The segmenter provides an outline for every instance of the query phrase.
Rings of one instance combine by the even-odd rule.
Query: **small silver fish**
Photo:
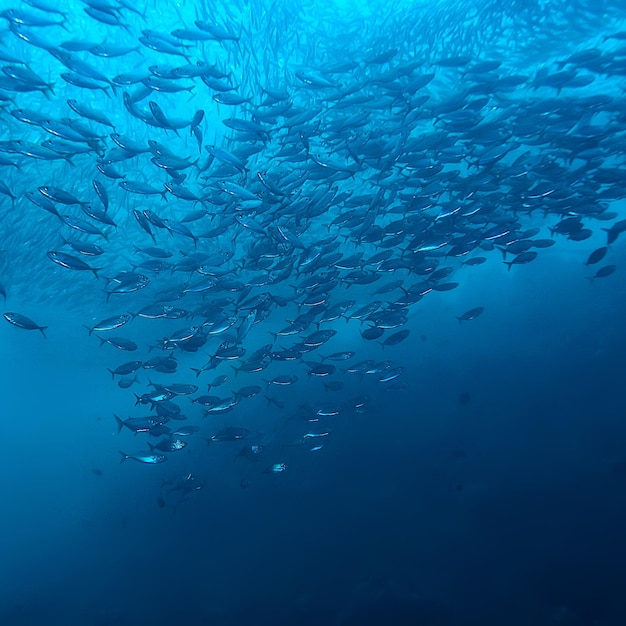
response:
[[[167,457],[165,455],[152,453],[153,452],[142,452],[132,455],[128,455],[122,451],[118,451],[121,456],[120,464],[129,459],[131,459],[141,463],[148,464],[159,464],[167,461]]]

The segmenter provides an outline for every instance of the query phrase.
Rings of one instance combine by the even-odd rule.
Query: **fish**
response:
[[[368,341],[372,341],[377,339],[383,335],[386,329],[376,326],[374,326],[361,331],[361,336],[364,340]]]
[[[251,434],[250,431],[244,428],[236,427],[226,427],[210,437],[209,442],[218,442],[235,441],[239,441],[246,438]]]
[[[118,451],[121,456],[120,464],[127,460],[131,459],[143,464],[159,464],[167,461],[167,457],[165,455],[151,452],[139,452],[131,455],[127,454],[122,451]]]
[[[48,251],[47,254],[48,258],[56,264],[66,268],[81,271],[91,271],[99,279],[98,273],[103,268],[94,268],[79,258],[59,251]]]
[[[100,345],[108,344],[118,349],[126,351],[135,351],[139,348],[136,342],[130,339],[117,336],[113,337],[100,337],[98,334],[97,337],[100,341]]]
[[[297,375],[281,375],[277,376],[270,380],[266,380],[267,386],[273,385],[280,386],[288,386],[297,383],[298,379]]]
[[[396,366],[398,367],[388,369],[384,372],[378,376],[377,380],[382,383],[386,382],[390,382],[390,381],[395,379],[402,375],[404,371],[404,367],[400,366]]]
[[[101,332],[114,330],[128,323],[132,319],[131,315],[125,313],[123,314],[107,318],[106,318],[97,323],[93,327],[83,326],[88,330],[90,336],[94,331]]]
[[[39,330],[45,339],[46,337],[45,331],[49,327],[39,325],[31,319],[22,314],[13,312],[4,312],[3,316],[5,320],[14,326],[27,330]]]
[[[473,320],[480,316],[484,311],[484,307],[476,307],[467,311],[461,315],[457,317],[460,325],[464,321],[468,321]]]
[[[165,452],[168,452],[181,450],[188,445],[186,441],[179,439],[167,438],[162,440],[155,444],[147,443],[151,451],[158,450]],[[147,461],[141,461],[144,462],[149,462]]]
[[[242,387],[238,390],[234,391],[233,393],[235,397],[244,398],[251,398],[259,394],[263,389],[258,385],[250,385]]]
[[[156,385],[150,381],[150,384],[156,388],[162,388],[171,393],[175,395],[192,395],[198,391],[198,386],[193,384],[169,383],[166,385]]]
[[[195,434],[200,430],[198,426],[192,425],[182,426],[178,428],[171,433],[171,436],[175,437],[186,436],[191,436]]]
[[[108,370],[111,374],[113,380],[116,375],[123,376],[134,373],[142,367],[143,363],[140,361],[132,361],[120,365],[113,370],[109,368]]]
[[[81,201],[70,193],[58,187],[45,185],[38,187],[38,191],[44,196],[54,202],[66,205],[80,205],[85,204],[85,201]]]
[[[60,215],[59,217],[64,224],[77,231],[91,235],[98,235],[102,237],[107,241],[109,237],[108,234],[104,232],[87,221],[70,215]]]
[[[479,280],[515,288],[521,277],[510,269],[536,261],[540,250],[546,272],[566,254],[594,270],[591,283],[605,277],[606,298],[617,294],[614,263],[626,224],[619,208],[624,190],[619,160],[625,117],[619,96],[626,71],[622,32],[608,25],[603,3],[559,2],[539,20],[491,0],[480,2],[481,28],[472,28],[466,9],[449,1],[415,11],[384,2],[364,21],[316,4],[315,23],[298,18],[300,8],[275,1],[265,13],[238,2],[215,11],[199,2],[194,15],[174,10],[156,31],[150,12],[128,0],[85,0],[77,12],[50,0],[25,0],[20,7],[0,9],[4,30],[0,47],[0,116],[7,130],[0,139],[0,200],[3,204],[2,296],[20,299],[34,312],[39,302],[61,304],[69,311],[58,323],[69,329],[80,320],[102,321],[84,327],[105,347],[92,361],[118,385],[110,385],[111,401],[150,407],[151,416],[116,421],[118,428],[146,434],[154,451],[121,457],[149,463],[177,448],[179,437],[189,437],[189,470],[200,462],[193,447],[200,428],[173,425],[229,412],[237,426],[211,426],[212,441],[248,440],[240,456],[265,462],[247,469],[260,474],[285,440],[298,442],[289,455],[321,450],[329,421],[340,415],[347,427],[333,438],[349,437],[351,419],[375,406],[405,401],[416,370],[412,353],[431,337],[418,329],[439,304],[462,323],[479,318],[486,307],[462,308],[481,294]],[[183,495],[201,483],[190,471],[162,488],[163,506],[170,503],[168,487]],[[514,14],[516,48],[506,63],[495,54]],[[6,321],[31,331],[48,328],[9,312]],[[135,361],[109,363],[109,346],[138,355]],[[289,472],[296,475],[303,465],[289,456]],[[571,38],[564,14],[579,26]],[[280,462],[265,469],[270,474],[285,471]],[[491,272],[505,262],[508,272]]]
[[[105,250],[100,246],[86,242],[65,239],[67,238],[60,236],[64,244],[70,246],[74,251],[86,256],[99,256],[104,254]]]
[[[331,364],[327,364],[322,363],[318,364],[310,364],[310,368],[308,372],[308,376],[321,377],[325,377],[334,374],[336,371],[336,367]]]
[[[117,425],[117,433],[119,434],[122,430],[125,427],[135,433],[142,432],[147,432],[156,427],[164,424],[166,420],[158,417],[159,416],[151,416],[140,418],[128,418],[124,421],[118,416],[114,414],[114,418]]]
[[[201,490],[206,485],[206,481],[195,476],[191,472],[182,476],[172,480],[163,480],[161,484],[161,490],[168,486],[167,495],[170,495],[175,492],[182,492],[183,494],[187,494]]]
[[[122,389],[127,389],[131,387],[134,383],[139,383],[139,380],[137,376],[132,377],[134,378],[126,377],[124,377],[119,379],[117,385]]]
[[[608,277],[614,273],[617,268],[616,264],[609,264],[598,269],[596,273],[592,276],[585,277],[592,283],[595,279]]]
[[[533,261],[538,257],[537,252],[533,251],[529,251],[519,254],[514,257],[512,261],[503,261],[508,267],[509,271],[513,265],[518,265],[525,264],[529,263]]]
[[[605,256],[608,250],[608,246],[603,246],[593,251],[589,256],[585,262],[586,265],[591,265],[596,264],[602,260]]]
[[[276,463],[267,467],[264,471],[264,473],[273,474],[279,474],[285,472],[287,469],[287,465],[284,463]]]

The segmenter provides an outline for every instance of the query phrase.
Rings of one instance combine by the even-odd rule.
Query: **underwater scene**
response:
[[[619,0],[60,0],[0,0],[0,330],[2,409],[0,576],[1,626],[201,625],[206,626],[624,626],[626,620],[626,9]]]

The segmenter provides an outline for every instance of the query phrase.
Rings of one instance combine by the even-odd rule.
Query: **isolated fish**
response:
[[[484,307],[477,307],[467,311],[461,315],[457,317],[459,324],[464,321],[467,321],[475,319],[481,315],[484,311]]]
[[[284,463],[276,463],[264,469],[264,473],[273,474],[278,474],[283,472],[287,470],[287,465]]]
[[[45,331],[48,327],[39,325],[29,318],[21,314],[13,312],[6,312],[2,315],[9,323],[17,327],[28,330],[39,330],[46,339]]]
[[[609,264],[598,269],[596,273],[592,276],[587,277],[593,284],[594,279],[603,278],[607,277],[613,274],[617,268],[617,266],[613,264]]]
[[[605,256],[608,250],[607,246],[603,246],[593,251],[585,262],[586,265],[592,265],[597,263],[601,261]]]

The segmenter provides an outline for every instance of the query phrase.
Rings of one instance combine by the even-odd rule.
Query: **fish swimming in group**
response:
[[[167,457],[164,455],[151,452],[141,452],[129,455],[119,450],[121,457],[120,464],[127,460],[131,459],[143,464],[159,464],[167,461]]]
[[[462,333],[483,330],[488,316],[471,325],[489,306],[472,286],[482,271],[514,283],[524,272],[544,271],[563,249],[580,254],[579,279],[594,265],[593,290],[615,288],[626,223],[621,205],[624,176],[615,160],[620,151],[625,120],[620,96],[626,64],[620,31],[610,25],[618,11],[599,21],[581,20],[578,41],[554,40],[571,3],[557,0],[541,24],[510,4],[487,0],[481,3],[481,28],[469,18],[466,4],[447,0],[416,12],[383,2],[371,28],[360,28],[349,11],[319,7],[320,19],[312,20],[307,3],[274,3],[271,12],[258,0],[180,6],[169,18],[151,13],[144,1],[90,2],[78,13],[44,0],[29,0],[27,9],[6,5],[0,13],[5,31],[0,39],[0,156],[3,241],[1,295],[12,309],[40,312],[39,303],[59,302],[68,312],[59,323],[95,332],[110,367],[102,374],[121,413],[133,401],[142,417],[114,418],[120,437],[150,438],[149,451],[120,457],[151,465],[163,463],[167,453],[185,449],[193,463],[203,434],[209,442],[247,441],[237,458],[273,460],[291,440],[290,455],[320,452],[331,423],[367,412],[384,391],[404,395],[415,375],[410,356],[424,336],[415,318],[436,300],[451,304]],[[44,332],[49,328],[10,311],[3,316],[13,327]],[[255,471],[274,475],[298,468],[291,456]],[[206,484],[189,473],[172,484],[183,494]],[[515,20],[517,36],[510,50],[498,36]],[[111,348],[132,353],[134,360],[119,364]],[[228,443],[199,449],[213,456]],[[220,424],[226,412],[236,426]]]

